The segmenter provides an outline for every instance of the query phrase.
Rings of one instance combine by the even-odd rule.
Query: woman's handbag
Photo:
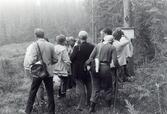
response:
[[[31,74],[32,74],[38,77],[39,78],[44,78],[49,76],[49,73],[48,73],[46,64],[43,60],[42,54],[39,46],[37,42],[38,51],[40,56],[40,60],[35,63],[31,65],[30,70]]]

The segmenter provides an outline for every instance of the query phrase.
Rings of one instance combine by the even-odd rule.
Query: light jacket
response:
[[[26,70],[30,70],[31,65],[37,62],[40,57],[39,52],[37,45],[37,42],[39,46],[42,54],[43,60],[46,64],[47,65],[47,69],[49,73],[50,76],[53,76],[53,63],[54,65],[57,61],[58,60],[57,57],[56,53],[54,51],[54,45],[41,38],[37,40],[37,41],[30,44],[27,49],[26,52],[24,60],[24,67]]]
[[[71,62],[68,54],[67,48],[65,46],[61,45],[59,45],[59,44],[55,46],[55,52],[58,57],[58,62],[55,64],[54,69],[54,74],[58,76],[62,76],[67,77],[68,75],[69,69],[70,71],[70,66]]]
[[[122,37],[120,41],[116,40],[114,40],[113,45],[116,49],[117,53],[117,57],[119,65],[122,66],[127,64],[126,59],[129,54],[129,51],[128,51],[126,46],[129,44],[130,40],[130,39],[123,37]],[[113,63],[113,61],[110,66],[113,67],[115,67]]]

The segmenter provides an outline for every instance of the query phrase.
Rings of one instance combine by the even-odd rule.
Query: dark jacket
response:
[[[116,48],[112,45],[109,43],[103,44],[105,43],[99,43],[94,49],[91,54],[89,58],[91,59],[95,59],[99,54],[99,57],[98,57],[100,61],[101,62],[105,62],[110,64],[112,61],[113,59],[114,64],[117,65],[118,64],[117,61],[117,57]],[[101,51],[98,50],[100,50],[100,49],[101,47]],[[100,52],[100,54],[98,53]]]
[[[79,78],[84,79],[84,77],[86,74],[84,66],[85,66],[85,62],[88,60],[91,53],[94,48],[95,47],[91,44],[86,42],[83,42],[82,44],[75,46],[70,58],[72,63],[72,72],[75,78]]]

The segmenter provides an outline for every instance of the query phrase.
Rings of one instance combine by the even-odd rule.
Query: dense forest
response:
[[[123,0],[11,0],[1,0],[0,7],[0,44],[2,45],[12,43],[21,43],[27,41],[31,41],[34,39],[33,32],[34,28],[39,27],[43,28],[46,32],[46,37],[54,39],[57,34],[64,34],[68,36],[72,36],[77,37],[78,32],[83,29],[89,31],[92,41],[97,42],[99,34],[99,30],[105,27],[109,27],[113,29],[117,27],[123,27]],[[147,58],[145,59],[151,59],[156,56],[160,54],[159,52],[162,48],[161,44],[164,40],[164,37],[167,36],[167,0],[131,0],[131,19],[131,27],[135,28],[135,38],[134,44],[136,49],[135,53],[139,55],[141,60],[146,54]],[[91,37],[95,37],[95,41],[93,38]],[[93,17],[93,22],[91,21]],[[91,30],[94,28],[94,31]]]
[[[30,41],[34,39],[33,32],[34,28],[39,27],[43,28],[46,32],[46,37],[50,38],[54,38],[56,35],[61,33],[67,35],[76,35],[79,31],[81,29],[86,29],[86,26],[89,25],[87,18],[87,15],[84,8],[82,0],[11,0],[1,0],[0,3],[0,43],[1,45],[20,42]]]
[[[130,22],[130,26],[135,28],[135,35],[136,39],[133,42],[133,43],[135,47],[135,54],[138,58],[139,61],[144,60],[150,60],[160,55],[165,52],[160,52],[164,50],[163,49],[162,44],[164,41],[165,36],[167,36],[167,1],[165,0],[131,0],[130,9],[131,15]],[[96,33],[102,28],[107,27],[114,28],[123,26],[123,0],[94,0],[93,4],[94,4],[93,10],[95,11],[92,13],[92,1],[88,0],[87,0],[87,4],[86,8],[89,15],[90,13],[89,17],[94,16],[94,25]]]

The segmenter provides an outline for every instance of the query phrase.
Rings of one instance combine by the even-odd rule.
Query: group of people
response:
[[[55,44],[50,43],[45,37],[43,30],[38,28],[34,31],[37,40],[28,46],[25,56],[24,61],[25,73],[31,77],[32,81],[26,108],[26,114],[31,114],[37,93],[37,99],[44,99],[43,91],[45,86],[48,98],[48,114],[55,114],[54,92],[53,85],[54,84],[53,79],[55,77],[60,79],[60,83],[58,93],[58,98],[62,98],[66,97],[66,92],[68,88],[76,87],[76,93],[79,97],[79,101],[76,109],[81,111],[86,107],[84,106],[89,106],[89,112],[95,112],[95,107],[98,102],[98,99],[100,95],[100,91],[104,90],[106,104],[110,107],[112,98],[114,85],[114,81],[115,77],[119,77],[124,81],[128,81],[128,74],[126,64],[127,66],[127,58],[132,56],[133,52],[131,43],[130,39],[126,36],[120,28],[118,28],[113,32],[110,28],[105,28],[100,31],[101,37],[101,42],[96,45],[87,42],[88,37],[88,33],[85,31],[80,31],[78,35],[77,41],[74,37],[67,37],[63,34],[56,36],[55,40]],[[46,67],[48,72],[48,76],[44,78],[41,78],[32,74],[31,71],[31,66],[41,58],[39,54],[39,48],[41,53],[43,60],[46,64]]]

